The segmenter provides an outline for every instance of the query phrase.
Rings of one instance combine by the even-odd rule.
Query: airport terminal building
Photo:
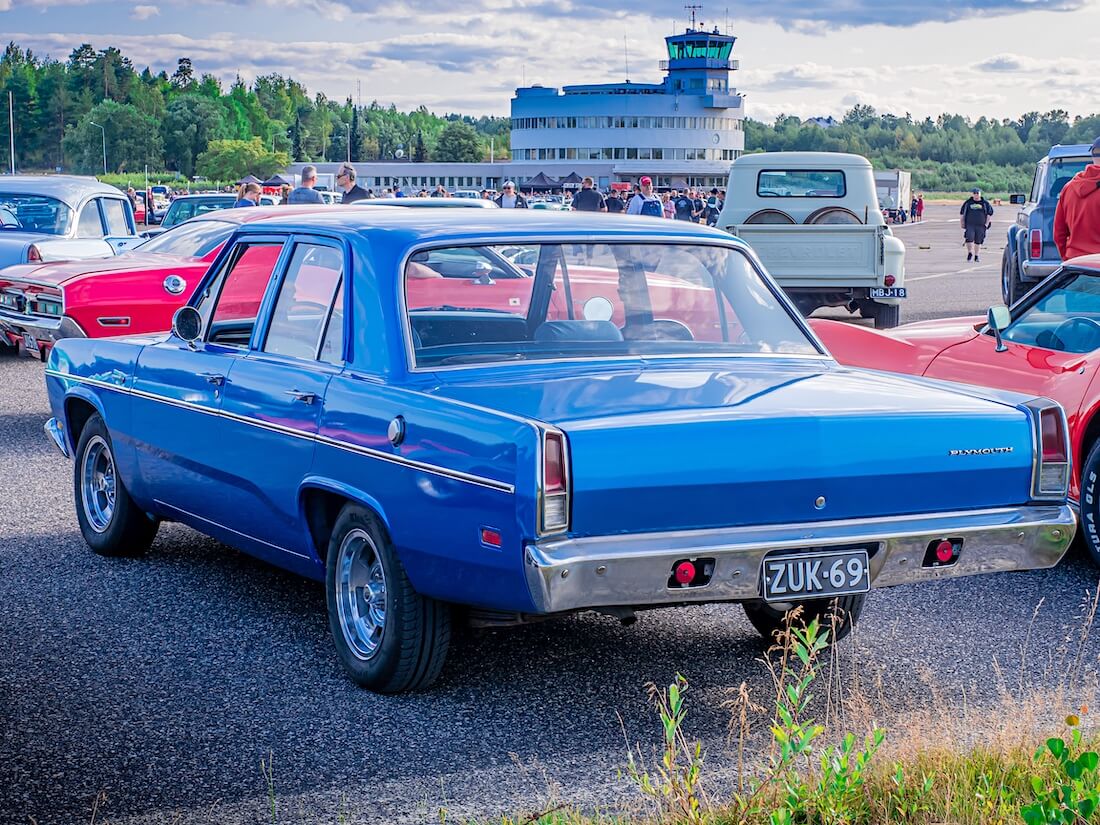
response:
[[[511,161],[489,163],[415,163],[408,161],[355,163],[361,185],[376,190],[399,187],[408,192],[443,184],[448,189],[496,189],[508,178],[522,185],[540,174],[557,181],[572,174],[593,177],[604,191],[614,183],[636,183],[644,174],[652,177],[657,188],[725,185],[730,163],[744,151],[744,101],[731,84],[731,73],[738,69],[738,61],[730,57],[736,38],[719,32],[691,30],[665,38],[668,56],[659,66],[666,73],[662,83],[623,83],[567,86],[560,89],[536,85],[518,88],[511,102]],[[320,174],[331,174],[339,163],[318,163]],[[287,171],[298,174],[303,164],[293,164]]]

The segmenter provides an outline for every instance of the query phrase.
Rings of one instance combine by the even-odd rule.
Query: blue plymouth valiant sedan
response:
[[[74,464],[74,495],[80,530],[93,551],[105,555],[138,554],[150,545],[161,521],[179,521],[272,563],[326,582],[328,614],[338,658],[353,680],[378,692],[425,688],[441,673],[454,620],[497,627],[585,609],[631,621],[637,609],[711,602],[741,602],[754,627],[770,636],[794,607],[835,620],[842,636],[857,617],[869,588],[1055,565],[1076,528],[1066,498],[1069,468],[1064,413],[1050,400],[844,368],[833,361],[745,244],[722,232],[679,222],[614,216],[339,207],[307,215],[278,216],[240,226],[166,335],[59,342],[50,355],[46,378],[52,410],[47,432]]]

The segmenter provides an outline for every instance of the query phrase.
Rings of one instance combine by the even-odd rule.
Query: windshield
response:
[[[820,352],[744,254],[734,248],[698,245],[604,243],[579,242],[443,248],[415,254],[406,266],[404,291],[416,366],[427,367],[576,358],[627,357],[780,353],[815,356]]]
[[[18,193],[9,193],[0,191],[0,230],[17,230],[58,236],[67,235],[72,217],[72,210],[62,202],[52,197]]]
[[[165,228],[179,224],[193,217],[233,206],[235,199],[233,195],[210,198],[196,198],[180,199],[172,203],[162,223]]]
[[[1002,337],[1007,341],[1070,353],[1085,353],[1100,348],[1100,275],[1086,270],[1069,270],[1057,282],[1020,313],[1002,333]]]
[[[164,254],[199,258],[204,257],[217,247],[224,243],[236,228],[236,224],[212,220],[205,220],[188,223],[171,229],[137,247],[142,253]]]

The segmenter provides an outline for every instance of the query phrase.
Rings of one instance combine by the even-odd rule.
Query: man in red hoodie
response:
[[[1100,187],[1100,138],[1096,138],[1091,147],[1093,163],[1080,172],[1062,188],[1056,209],[1054,223],[1054,240],[1063,261],[1082,255],[1100,252],[1100,196],[1094,195]]]

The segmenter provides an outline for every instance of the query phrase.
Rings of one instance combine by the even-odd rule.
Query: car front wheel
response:
[[[93,414],[87,421],[80,435],[75,455],[74,470],[74,496],[78,521],[84,540],[95,553],[105,556],[134,556],[143,554],[150,547],[158,528],[158,522],[147,515],[132,500],[118,472],[111,439],[105,423],[99,414]]]
[[[747,617],[756,630],[767,640],[772,641],[789,626],[788,616],[800,606],[801,612],[793,620],[796,626],[818,619],[823,630],[828,630],[830,642],[839,641],[848,635],[857,621],[866,599],[866,593],[828,599],[816,599],[797,602],[787,611],[760,600],[746,601],[742,605]]]
[[[449,605],[417,594],[413,588],[380,520],[372,513],[359,505],[349,504],[342,509],[330,537],[326,565],[326,599],[330,627],[339,660],[350,677],[361,686],[380,693],[396,693],[430,687],[442,670],[450,642],[451,618]]]
[[[1080,489],[1080,534],[1088,556],[1094,564],[1100,566],[1100,439],[1092,445],[1082,466]]]

